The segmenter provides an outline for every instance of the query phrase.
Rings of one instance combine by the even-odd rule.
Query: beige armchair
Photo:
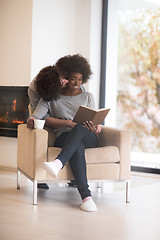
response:
[[[69,182],[74,179],[69,164],[67,164],[60,172],[57,179],[50,176],[42,167],[42,163],[45,161],[53,161],[58,154],[62,150],[59,148],[53,147],[53,145],[55,138],[53,131],[49,128],[45,130],[37,129],[31,130],[27,128],[26,124],[22,124],[18,126],[18,140],[17,163],[17,188],[20,189],[20,172],[33,182],[33,204],[37,204],[37,183],[52,181],[59,182]],[[99,148],[86,149],[85,153],[86,155],[87,170],[87,174],[89,182],[93,180],[98,182],[102,182],[110,180],[117,181],[124,181],[126,184],[126,202],[129,202],[129,194],[128,190],[130,174],[130,134],[128,131],[120,130],[103,126],[102,131],[99,136]]]

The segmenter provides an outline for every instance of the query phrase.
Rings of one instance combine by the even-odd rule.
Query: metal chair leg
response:
[[[37,205],[37,180],[34,180],[33,183],[33,205]]]
[[[21,171],[17,170],[17,189],[20,189],[20,172]]]
[[[129,197],[129,190],[130,184],[129,180],[127,181],[126,182],[126,203],[129,203],[130,202]]]
[[[102,183],[101,182],[97,182],[97,192],[100,193],[102,192]]]

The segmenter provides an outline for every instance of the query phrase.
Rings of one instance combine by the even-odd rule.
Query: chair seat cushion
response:
[[[86,157],[86,160],[87,164],[104,163],[116,163],[120,161],[120,156],[118,147],[114,146],[108,146],[104,147],[94,148],[86,149],[85,153]]]
[[[119,150],[118,147],[114,146],[108,146],[104,147],[94,148],[86,149],[85,153],[86,159],[86,163],[89,164],[109,163],[118,163],[120,160]],[[50,147],[48,149],[48,161],[53,161],[57,156],[60,153],[61,149],[62,148]]]

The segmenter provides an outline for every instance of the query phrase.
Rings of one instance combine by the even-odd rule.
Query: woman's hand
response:
[[[83,122],[83,126],[85,127],[90,131],[97,135],[101,132],[101,125],[95,125],[91,122],[93,121],[85,121],[87,122]]]
[[[100,125],[96,125],[96,130],[95,134],[98,135],[101,131],[102,130],[102,126],[99,124]]]
[[[77,124],[78,123],[76,123],[71,120],[67,120],[68,122],[68,126],[72,128]]]
[[[34,119],[32,118],[28,118],[27,121],[27,126],[29,129],[33,129],[34,127]]]
[[[66,87],[66,84],[69,82],[67,78],[66,80],[66,78],[61,76],[60,79],[60,81],[62,88]]]

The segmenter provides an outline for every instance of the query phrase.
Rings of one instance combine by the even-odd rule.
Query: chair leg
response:
[[[17,170],[17,189],[20,189],[20,172],[21,171]]]
[[[130,183],[129,181],[130,180],[126,181],[126,203],[129,203],[130,202],[129,197],[129,189],[130,185],[129,187]]]
[[[34,180],[33,183],[33,205],[37,205],[37,180]]]
[[[97,182],[97,192],[100,193],[102,192],[102,183],[101,182]]]

